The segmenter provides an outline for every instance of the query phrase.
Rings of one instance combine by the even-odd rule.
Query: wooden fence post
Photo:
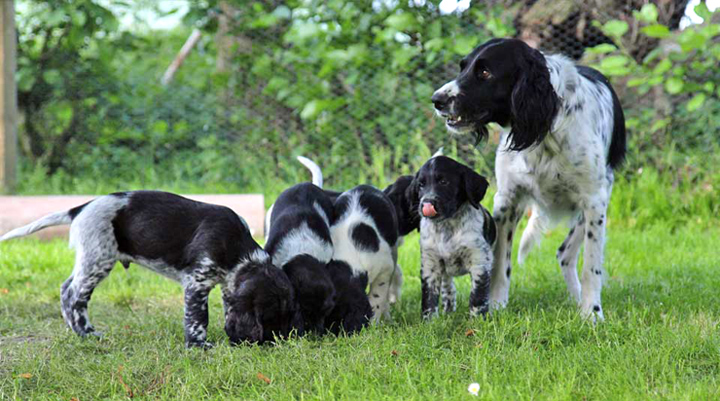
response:
[[[16,63],[16,36],[14,0],[0,0],[0,193],[11,193],[14,189],[16,180],[17,148],[17,97],[15,77]]]

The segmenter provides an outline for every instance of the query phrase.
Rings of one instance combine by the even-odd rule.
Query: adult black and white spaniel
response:
[[[510,257],[514,230],[526,207],[532,207],[532,215],[521,239],[518,261],[522,263],[532,246],[540,240],[543,231],[564,218],[570,218],[572,228],[556,254],[569,291],[583,315],[602,321],[601,291],[607,210],[613,183],[613,170],[621,165],[625,155],[626,145],[624,115],[619,101],[608,80],[596,70],[578,65],[560,55],[544,55],[517,39],[493,39],[479,46],[461,60],[459,75],[436,91],[431,98],[437,113],[446,120],[446,127],[453,132],[472,132],[480,139],[487,134],[486,125],[492,122],[504,127],[497,152],[495,170],[498,187],[494,200],[494,218],[498,227],[498,238],[494,250],[494,262],[490,298],[494,307],[504,307],[508,301],[511,267]],[[584,266],[580,282],[576,268],[580,247],[585,242]]]
[[[151,191],[113,193],[67,211],[55,213],[5,234],[0,241],[27,235],[47,227],[70,224],[70,243],[76,250],[75,266],[71,275],[61,287],[61,311],[66,324],[80,336],[98,334],[88,319],[87,305],[96,286],[107,277],[118,260],[128,269],[130,263],[135,263],[181,283],[185,292],[185,345],[207,347],[208,295],[216,283],[221,285],[226,320],[225,328],[231,343],[272,341],[275,335],[287,335],[293,325],[301,327],[302,322],[291,283],[283,271],[270,263],[270,257],[253,239],[246,223],[229,208],[193,201],[170,193]]]
[[[468,167],[446,156],[436,156],[425,163],[417,173],[408,192],[417,205],[416,213],[421,216],[420,225],[422,304],[423,319],[431,319],[436,315],[441,293],[445,313],[456,309],[456,292],[453,277],[470,274],[472,282],[469,307],[471,316],[487,313],[489,306],[489,293],[492,264],[492,248],[496,235],[496,227],[491,215],[480,203],[488,187],[486,179]]]

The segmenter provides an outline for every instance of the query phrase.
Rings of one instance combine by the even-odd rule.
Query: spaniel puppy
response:
[[[325,330],[325,320],[336,305],[336,290],[327,267],[333,256],[333,245],[330,233],[330,220],[333,216],[332,201],[315,185],[308,183],[302,183],[285,190],[277,199],[269,217],[270,227],[265,248],[275,265],[282,267],[294,287],[306,329],[321,335]]]
[[[381,191],[371,186],[361,185],[340,194],[334,203],[335,217],[331,225],[331,234],[335,248],[333,259],[348,265],[354,277],[361,277],[365,283],[370,283],[368,296],[375,324],[382,318],[390,319],[390,305],[399,299],[402,282],[402,272],[397,265],[398,225],[394,206],[388,197]]]
[[[480,203],[488,187],[486,179],[468,167],[444,156],[439,156],[431,159],[423,165],[416,175],[408,191],[418,204],[417,213],[421,215],[420,227],[422,303],[422,313],[425,320],[436,316],[441,291],[445,313],[456,310],[456,294],[453,277],[470,274],[473,283],[470,298],[470,316],[487,313],[489,305],[490,274],[492,265],[492,248],[496,235],[495,224],[489,213]]]
[[[285,336],[289,333],[293,322],[301,328],[301,320],[290,280],[283,271],[272,264],[269,257],[253,239],[246,223],[229,208],[194,201],[170,193],[150,191],[116,193],[98,198],[84,205],[50,215],[28,225],[14,230],[0,237],[0,241],[27,235],[47,227],[70,224],[70,244],[76,248],[76,259],[73,272],[61,287],[61,311],[66,324],[79,335],[98,334],[88,319],[87,305],[96,286],[107,276],[118,260],[128,269],[130,263],[136,263],[182,284],[185,292],[185,342],[188,347],[213,345],[207,342],[208,310],[208,294],[217,283],[221,286],[225,313],[225,328],[231,343],[272,341],[275,335]]]
[[[493,122],[503,127],[496,158],[495,170],[498,188],[494,201],[494,218],[498,226],[498,240],[495,245],[490,299],[494,307],[504,307],[508,301],[511,267],[510,257],[514,230],[525,209],[532,208],[532,214],[521,240],[518,260],[521,264],[533,245],[539,241],[543,232],[558,221],[569,218],[571,225],[569,234],[558,250],[557,257],[569,291],[584,316],[602,320],[601,292],[603,271],[603,258],[607,213],[614,177],[613,170],[620,166],[625,156],[626,140],[624,117],[620,103],[608,80],[596,70],[578,65],[560,55],[545,55],[517,39],[492,39],[478,47],[461,60],[459,75],[436,91],[432,98],[437,114],[446,119],[446,126],[451,132],[473,132],[479,139],[487,134],[486,124]],[[582,282],[579,281],[576,267],[582,243],[585,247]]]

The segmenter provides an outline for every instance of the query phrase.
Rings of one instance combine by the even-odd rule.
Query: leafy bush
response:
[[[614,40],[618,47],[606,44],[590,49],[588,61],[596,63],[596,67],[611,77],[620,91],[626,112],[628,130],[631,134],[629,148],[630,154],[628,171],[630,175],[642,168],[654,167],[664,174],[668,174],[673,182],[687,181],[692,184],[708,184],[717,165],[720,146],[720,71],[717,67],[720,62],[720,24],[713,22],[713,15],[702,2],[695,8],[695,12],[705,20],[702,24],[690,26],[681,31],[670,31],[667,26],[657,23],[658,10],[654,4],[649,3],[634,13],[642,35],[660,39],[659,45],[637,63],[622,46],[624,35],[629,35],[627,22],[617,20],[609,21],[602,26],[603,32]]]

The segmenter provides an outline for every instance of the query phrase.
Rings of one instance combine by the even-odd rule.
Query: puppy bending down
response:
[[[184,288],[185,309],[184,318],[186,345],[207,347],[208,296],[214,285],[221,284],[225,314],[225,330],[233,344],[245,341],[257,342],[272,341],[274,335],[286,336],[295,322],[301,322],[292,285],[282,270],[272,265],[269,256],[253,239],[245,222],[229,208],[193,201],[170,193],[150,191],[112,193],[67,211],[55,213],[5,234],[0,241],[27,235],[47,227],[70,224],[70,243],[76,250],[75,266],[71,275],[61,287],[61,312],[67,325],[79,335],[98,334],[88,319],[87,305],[96,286],[107,277],[118,260],[126,267],[135,263],[181,283]]]
[[[374,323],[383,318],[390,319],[390,305],[399,299],[402,282],[402,272],[397,265],[398,223],[393,202],[381,191],[371,186],[360,185],[341,194],[335,202],[335,219],[331,225],[331,233],[335,249],[333,259],[346,264],[352,271],[353,276],[362,277],[369,286],[368,299],[371,307]]]
[[[441,292],[444,311],[448,312],[456,310],[456,293],[453,277],[470,273],[472,281],[472,288],[470,296],[470,316],[487,313],[489,305],[489,291],[492,266],[492,249],[496,234],[495,224],[489,212],[480,205],[488,186],[487,180],[468,167],[444,156],[437,156],[425,163],[417,173],[409,189],[411,196],[418,201],[418,212],[421,216],[420,225],[422,303],[422,313],[425,320],[436,316]]]
[[[333,256],[333,247],[329,226],[333,213],[332,201],[315,185],[308,183],[301,183],[286,190],[277,198],[269,218],[270,226],[265,248],[276,266],[281,266],[289,278],[295,290],[306,329],[322,334],[325,328],[325,320],[335,306],[336,291],[327,267]]]

